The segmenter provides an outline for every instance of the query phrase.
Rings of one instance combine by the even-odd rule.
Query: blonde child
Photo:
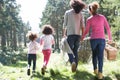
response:
[[[36,58],[36,53],[40,46],[36,41],[37,37],[37,34],[30,31],[29,31],[27,35],[28,39],[29,37],[30,42],[28,44],[28,52],[27,56],[28,62],[28,67],[27,74],[30,75],[30,69],[32,60],[33,62],[33,66],[32,70],[34,71],[32,71],[34,74],[36,67],[36,60],[37,56]]]

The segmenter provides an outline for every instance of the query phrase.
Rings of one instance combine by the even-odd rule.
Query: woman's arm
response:
[[[88,20],[87,19],[85,31],[82,32],[84,32],[81,39],[83,40],[85,36],[86,36],[89,31],[90,27],[90,21]]]
[[[64,15],[64,19],[63,26],[63,37],[67,36],[66,35],[66,30],[67,32],[66,26],[67,28],[67,21],[68,19],[67,10]]]
[[[104,16],[104,24],[107,31],[108,36],[109,40],[112,40],[112,37],[110,27],[106,18]]]

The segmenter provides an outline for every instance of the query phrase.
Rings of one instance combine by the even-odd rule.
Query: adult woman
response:
[[[91,15],[87,20],[86,27],[85,31],[82,37],[82,40],[89,31],[91,28],[91,36],[90,40],[92,51],[92,59],[94,71],[95,74],[98,75],[98,79],[102,80],[103,78],[102,71],[103,73],[103,56],[104,56],[103,54],[105,46],[105,37],[104,28],[106,28],[108,35],[108,40],[109,38],[108,42],[110,43],[112,39],[112,38],[109,25],[104,15],[98,14],[97,11],[98,7],[99,9],[99,4],[96,2],[94,2],[90,4],[89,7],[89,12]],[[98,65],[97,64],[98,61]],[[96,67],[98,66],[98,68]]]
[[[83,16],[81,12],[82,10],[85,6],[85,4],[80,0],[71,0],[70,3],[70,7],[71,5],[72,9],[66,11],[64,17],[63,32],[63,36],[64,38],[67,34],[67,40],[70,47],[73,52],[73,54],[69,53],[68,52],[69,60],[72,65],[71,70],[72,68],[72,72],[75,72],[78,64],[78,55],[77,51],[79,46],[80,37],[80,33],[83,33],[84,29],[84,25]]]

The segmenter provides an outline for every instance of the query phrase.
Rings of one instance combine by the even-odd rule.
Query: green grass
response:
[[[55,53],[51,55],[50,62],[49,62],[46,74],[44,76],[41,74],[41,70],[43,59],[43,57],[41,53],[40,53],[38,58],[37,59],[37,67],[36,71],[38,71],[34,74],[29,75],[31,76],[27,76],[26,71],[27,73],[27,61],[19,61],[18,63],[10,65],[11,66],[0,65],[0,80],[8,80],[6,79],[11,80],[96,80],[95,78],[95,74],[94,76],[92,68],[92,63],[90,62],[91,63],[82,64],[84,63],[79,63],[77,72],[72,74],[71,69],[69,62],[66,66],[65,64],[62,58],[61,59],[61,54],[55,54]],[[105,80],[120,80],[120,60],[118,57],[117,60],[113,61],[106,61],[104,62],[104,66],[103,73],[104,71]]]

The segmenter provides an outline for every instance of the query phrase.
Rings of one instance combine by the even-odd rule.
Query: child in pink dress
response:
[[[52,35],[54,31],[53,30],[52,26],[48,25],[44,25],[43,28],[42,32],[43,34],[40,38],[40,45],[43,46],[42,50],[43,56],[44,54],[44,58],[43,67],[41,68],[41,72],[44,76],[45,73],[45,70],[49,61],[49,59],[51,54],[52,48],[53,43],[54,45],[54,39],[53,35]]]

